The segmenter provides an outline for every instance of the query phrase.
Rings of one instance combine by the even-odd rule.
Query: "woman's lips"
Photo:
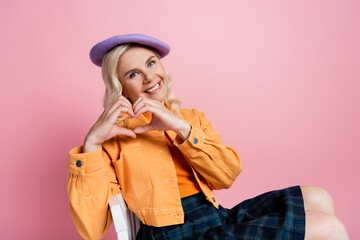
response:
[[[149,89],[145,91],[146,94],[153,95],[160,91],[162,87],[161,81],[159,82]]]

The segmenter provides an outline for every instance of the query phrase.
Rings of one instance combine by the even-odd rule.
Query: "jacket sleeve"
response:
[[[191,124],[192,127],[189,138],[183,142],[176,136],[174,144],[184,155],[195,170],[205,178],[211,188],[217,190],[227,188],[231,186],[242,169],[241,161],[239,156],[235,149],[229,146],[225,146],[222,141],[220,135],[213,127],[211,123],[207,118],[205,114],[194,109],[192,110],[194,113],[193,117],[198,118],[199,124]]]
[[[112,163],[112,158],[118,154],[119,150],[118,144],[112,139],[97,150],[93,152],[86,153],[82,153],[82,147],[73,148],[70,152],[70,159],[68,167],[69,171],[69,179],[67,189],[70,202],[70,210],[73,221],[80,235],[85,239],[101,239],[105,234],[112,222],[111,213],[108,204],[112,196],[120,193],[120,189]]]

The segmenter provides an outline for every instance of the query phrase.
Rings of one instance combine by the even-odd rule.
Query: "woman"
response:
[[[160,60],[169,53],[170,49],[168,45],[154,38],[138,34],[116,36],[105,40],[94,46],[89,55],[94,64],[102,67],[102,74],[106,87],[104,102],[104,111],[85,137],[83,146],[72,149],[70,154],[68,191],[72,218],[81,236],[87,239],[100,239],[106,232],[112,221],[108,203],[111,197],[121,192],[130,210],[134,212],[141,221],[141,226],[136,239],[305,239],[349,239],[344,226],[335,216],[333,202],[328,193],[319,188],[307,186],[297,186],[263,194],[253,199],[247,200],[230,209],[224,209],[218,202],[212,190],[229,188],[241,171],[241,163],[238,153],[231,147],[224,145],[205,114],[195,109],[179,109],[180,102],[172,96],[171,81]]]

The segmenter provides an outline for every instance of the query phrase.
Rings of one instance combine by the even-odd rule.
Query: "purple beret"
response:
[[[170,46],[165,43],[155,38],[148,36],[140,34],[128,34],[124,35],[119,35],[111,37],[98,43],[91,49],[90,54],[90,58],[92,62],[96,65],[101,67],[103,58],[105,54],[115,47],[122,44],[127,43],[135,43],[151,47],[159,54],[161,58],[167,55],[170,51]]]

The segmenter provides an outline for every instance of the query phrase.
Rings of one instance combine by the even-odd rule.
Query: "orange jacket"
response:
[[[220,135],[216,132],[205,114],[195,109],[181,109],[180,111],[183,117],[192,127],[189,138],[183,142],[173,131],[150,131],[139,135],[134,139],[125,136],[119,135],[103,143],[101,147],[96,151],[88,153],[82,153],[82,147],[73,148],[70,152],[68,191],[71,215],[77,229],[82,237],[88,239],[98,239],[103,237],[112,222],[111,214],[108,205],[110,198],[114,195],[121,192],[128,206],[144,224],[158,227],[184,223],[184,214],[181,203],[175,168],[164,134],[167,134],[188,161],[199,185],[208,200],[217,208],[219,204],[214,195],[212,189],[218,190],[230,187],[242,169],[238,153],[231,147],[223,145]],[[151,114],[142,114],[139,118],[131,120],[128,125],[129,129],[148,124],[151,120]]]

